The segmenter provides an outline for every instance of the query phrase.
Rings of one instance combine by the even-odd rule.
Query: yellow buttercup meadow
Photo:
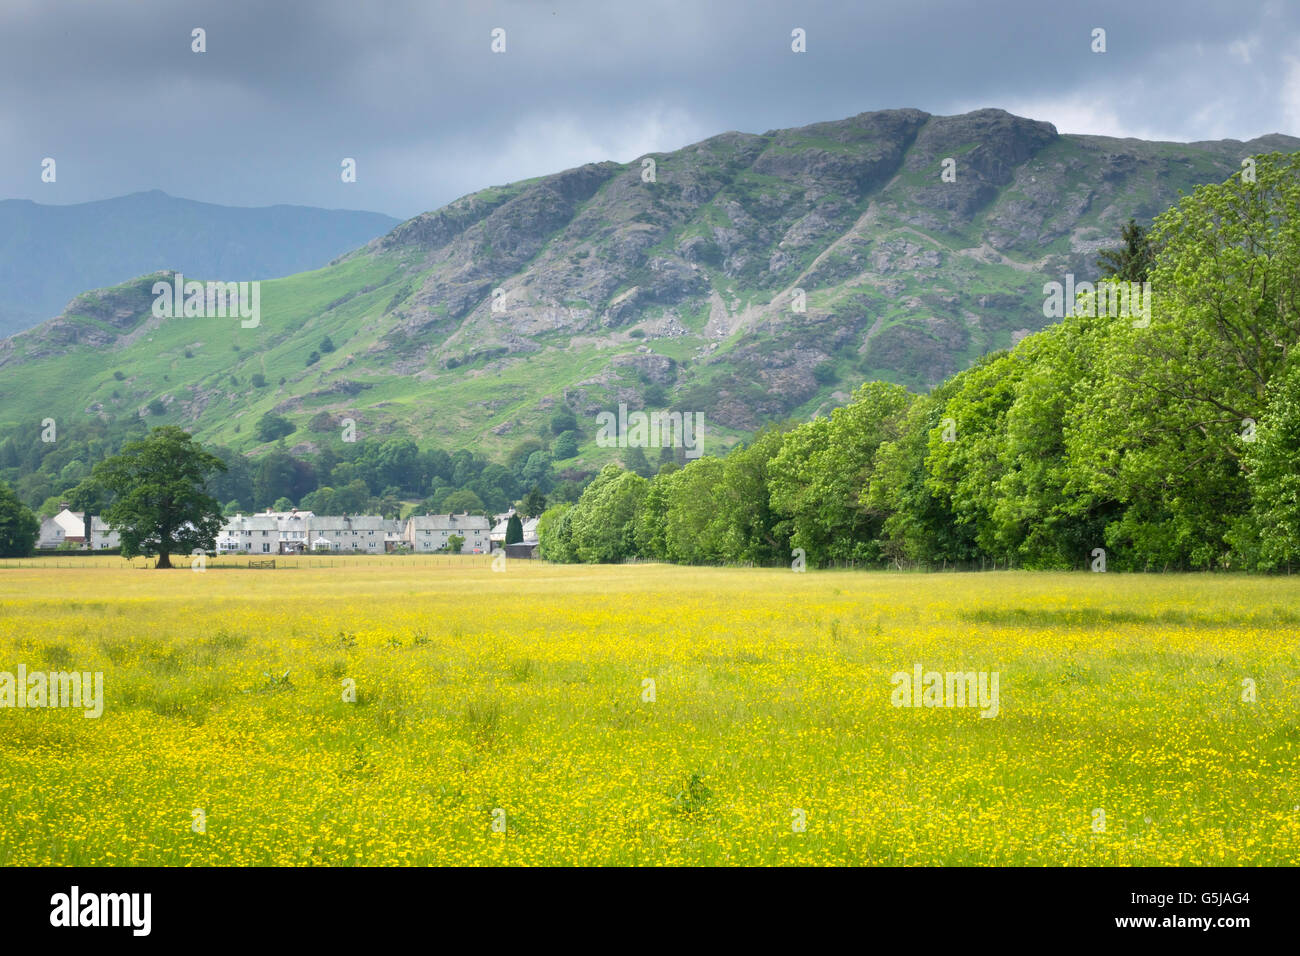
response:
[[[103,714],[93,718],[77,707],[0,705],[0,865],[772,864],[1287,865],[1300,860],[1300,579],[1024,573],[919,574],[696,568],[650,565],[562,567],[515,559],[499,574],[486,557],[407,557],[317,566],[307,559],[257,571],[214,560],[203,573],[139,571],[114,558],[87,559],[81,568],[0,567],[0,673],[103,673]]]

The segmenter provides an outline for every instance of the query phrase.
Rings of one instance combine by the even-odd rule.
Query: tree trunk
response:
[[[165,551],[160,551],[155,565],[155,569],[168,569],[172,568],[169,558],[169,553]]]

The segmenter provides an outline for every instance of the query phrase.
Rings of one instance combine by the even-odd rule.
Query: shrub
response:
[[[287,436],[296,430],[296,426],[286,418],[273,412],[268,412],[257,422],[256,433],[260,441],[265,442],[275,441],[279,438]]]

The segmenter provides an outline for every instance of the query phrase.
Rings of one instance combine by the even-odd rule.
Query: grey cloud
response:
[[[0,11],[0,196],[50,202],[85,201],[153,187],[201,200],[246,206],[286,202],[414,215],[475,189],[588,161],[634,159],[640,150],[667,150],[729,128],[757,132],[883,108],[913,106],[939,114],[992,105],[1031,113],[1068,131],[1197,139],[1300,132],[1300,14],[1291,3],[1218,2],[1191,6],[1175,0],[1060,5],[1027,0],[1000,2],[604,2],[431,3],[404,0],[263,3],[150,0],[96,4],[10,0]],[[345,155],[358,159],[359,182],[341,184],[338,164]],[[59,183],[39,182],[42,157],[59,161]],[[489,31],[506,28],[508,53],[489,53]],[[790,53],[790,29],[807,29],[808,53]],[[190,53],[190,29],[207,30],[208,53]],[[1089,52],[1092,28],[1107,29],[1108,53]]]

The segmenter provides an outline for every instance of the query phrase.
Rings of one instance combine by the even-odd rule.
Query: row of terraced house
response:
[[[451,536],[463,538],[462,554],[486,554],[491,550],[490,523],[486,517],[466,514],[444,514],[412,516],[404,520],[363,515],[319,516],[309,511],[268,512],[234,516],[227,519],[216,539],[218,553],[283,554],[337,552],[377,554],[399,552],[429,553],[448,550]]]

